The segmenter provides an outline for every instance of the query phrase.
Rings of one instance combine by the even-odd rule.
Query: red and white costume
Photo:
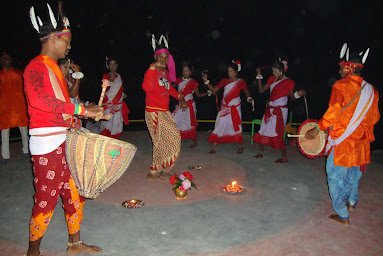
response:
[[[101,121],[101,130],[100,134],[106,136],[114,138],[118,138],[121,134],[123,130],[123,124],[128,125],[129,123],[128,117],[129,111],[128,107],[123,100],[124,96],[123,82],[121,77],[119,73],[112,83],[110,78],[110,74],[103,74],[103,79],[106,79],[110,81],[110,85],[107,89],[105,97],[103,103],[104,111],[104,115],[113,114],[113,116],[110,120],[106,121]]]
[[[197,137],[196,128],[197,130],[197,124],[196,113],[197,111],[195,102],[193,99],[193,94],[195,89],[198,88],[198,84],[196,80],[190,78],[188,79],[182,79],[178,78],[176,82],[178,85],[177,91],[183,95],[187,105],[185,109],[180,108],[179,105],[176,108],[173,113],[173,117],[177,127],[181,134],[181,139],[190,139],[195,140]]]
[[[287,122],[288,114],[288,110],[287,106],[288,102],[288,95],[293,92],[295,86],[295,82],[291,79],[287,77],[275,82],[276,78],[274,76],[270,76],[267,82],[267,85],[270,85],[270,98],[264,114],[259,132],[254,135],[254,142],[265,145],[269,145],[276,149],[285,149],[285,144],[283,140],[285,126]]]
[[[234,81],[230,79],[222,79],[216,87],[218,89],[224,88],[224,92],[223,97],[221,104],[221,110],[218,112],[215,125],[215,128],[211,135],[209,136],[208,141],[214,143],[242,143],[242,131],[241,108],[241,101],[240,94],[242,90],[247,88],[247,84],[243,79],[239,79]]]

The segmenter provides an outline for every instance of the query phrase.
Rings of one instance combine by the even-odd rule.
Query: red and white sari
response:
[[[113,82],[110,82],[110,87],[108,87],[103,103],[104,111],[104,115],[113,114],[112,118],[107,121],[101,121],[101,130],[100,134],[106,136],[114,138],[118,138],[121,134],[123,130],[123,124],[128,125],[129,121],[128,118],[129,110],[126,104],[123,100],[124,96],[123,87],[123,83],[120,75],[118,73]],[[107,79],[110,81],[110,74],[105,74],[102,79]]]
[[[259,132],[254,135],[254,142],[257,143],[271,146],[276,149],[285,149],[285,144],[283,139],[285,126],[287,122],[288,114],[288,110],[287,106],[288,102],[288,95],[293,91],[295,86],[295,82],[291,79],[287,77],[275,82],[276,77],[272,76],[268,79],[267,84],[270,84],[270,98],[264,114]]]
[[[211,135],[209,136],[208,141],[212,143],[242,143],[242,131],[241,108],[241,103],[240,94],[243,89],[247,88],[247,84],[243,79],[239,79],[234,81],[228,79],[224,79],[217,85],[217,89],[224,88],[224,93],[223,98],[221,104],[221,110],[218,112],[215,125],[215,128]]]
[[[181,135],[181,139],[190,139],[195,140],[197,137],[196,128],[197,130],[197,124],[196,113],[197,111],[195,101],[193,100],[193,96],[194,90],[198,87],[198,83],[193,79],[190,78],[185,80],[177,79],[178,85],[178,92],[183,94],[187,105],[185,109],[183,109],[178,105],[172,114],[178,130],[179,130]]]

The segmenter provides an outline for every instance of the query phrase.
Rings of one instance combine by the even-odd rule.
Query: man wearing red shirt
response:
[[[29,63],[24,72],[24,84],[30,118],[29,132],[31,136],[30,141],[30,150],[32,157],[35,193],[30,226],[29,246],[27,256],[40,256],[40,244],[50,222],[59,196],[61,196],[67,224],[69,237],[67,252],[72,254],[89,252],[96,253],[101,251],[99,247],[87,245],[80,240],[80,227],[82,219],[84,199],[80,196],[66,164],[65,147],[66,134],[71,125],[73,115],[79,115],[91,118],[102,116],[103,109],[97,106],[88,107],[70,102],[69,90],[64,77],[57,64],[57,60],[66,56],[71,48],[71,34],[68,19],[61,14],[54,15],[49,5],[47,5],[50,19],[42,21],[40,17],[36,15],[33,6],[30,10],[30,15],[33,26],[38,33],[42,44],[41,53]],[[55,17],[59,17],[63,20],[56,21]]]
[[[150,65],[144,76],[142,87],[146,94],[146,100],[145,119],[153,144],[153,160],[147,178],[153,179],[159,177],[163,179],[171,176],[170,173],[180,152],[181,141],[181,137],[169,109],[169,95],[180,101],[181,105],[185,107],[185,102],[182,94],[179,94],[175,88],[171,84],[175,77],[174,61],[168,49],[160,44],[156,49],[154,55],[156,62]]]

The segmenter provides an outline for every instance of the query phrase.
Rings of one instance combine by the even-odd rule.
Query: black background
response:
[[[344,42],[348,42],[352,51],[359,52],[371,47],[363,76],[380,91],[381,97],[383,82],[381,78],[383,47],[381,36],[383,23],[381,16],[383,4],[379,1],[322,0],[270,1],[229,1],[223,0],[179,1],[118,1],[114,0],[102,1],[68,1],[63,1],[65,13],[70,19],[73,38],[70,56],[81,66],[85,76],[79,93],[84,100],[96,101],[100,91],[101,77],[105,70],[105,56],[112,56],[119,61],[119,73],[123,76],[128,105],[131,110],[130,119],[142,119],[144,115],[144,93],[141,88],[143,74],[152,60],[153,52],[144,31],[150,31],[158,35],[168,32],[170,39],[169,43],[179,71],[181,62],[185,60],[192,62],[195,68],[194,77],[200,81],[199,72],[205,68],[209,70],[210,80],[215,82],[226,76],[226,65],[233,59],[240,59],[243,67],[241,75],[247,82],[256,101],[256,111],[252,112],[247,104],[243,104],[243,121],[261,117],[268,95],[259,95],[254,81],[256,67],[268,65],[276,58],[280,56],[290,61],[288,75],[295,80],[298,89],[305,88],[308,92],[310,118],[320,118],[326,109],[330,94],[332,83],[339,78],[338,73],[339,50]],[[35,1],[5,0],[1,2],[0,17],[2,26],[0,41],[0,49],[9,51],[13,56],[16,67],[23,69],[31,58],[39,54],[40,44],[29,18],[30,5],[43,6],[47,1]],[[198,119],[215,119],[216,111],[214,97],[197,99]],[[300,100],[292,104],[291,108],[294,112],[294,121],[298,122],[305,119],[304,102]],[[375,130],[377,141],[373,144],[373,148],[383,148],[383,128],[381,120]],[[127,126],[125,130],[144,129],[144,124]],[[201,125],[200,129],[213,129],[212,125]],[[48,1],[53,7],[57,6],[56,1]],[[200,91],[207,90],[200,82]]]

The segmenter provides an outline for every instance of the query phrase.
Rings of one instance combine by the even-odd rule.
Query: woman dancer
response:
[[[226,143],[238,143],[238,147],[237,154],[242,154],[244,150],[244,146],[242,137],[241,110],[241,101],[240,94],[242,90],[246,94],[247,102],[253,104],[254,100],[250,95],[246,82],[237,76],[241,70],[241,65],[239,61],[237,61],[229,64],[227,69],[228,77],[223,79],[215,86],[212,85],[208,79],[208,75],[205,73],[201,76],[204,82],[212,92],[215,95],[220,89],[224,88],[224,93],[221,105],[221,110],[218,112],[215,125],[215,129],[209,137],[208,140],[213,146],[209,153],[212,154],[216,153],[217,144]]]
[[[261,81],[263,78],[261,74],[261,70],[257,68],[257,76],[259,92],[262,93],[270,89],[270,98],[264,114],[259,132],[254,135],[254,142],[260,144],[259,150],[260,152],[254,157],[259,158],[263,157],[264,146],[268,145],[281,151],[281,158],[275,161],[277,163],[284,163],[288,162],[285,143],[284,142],[284,131],[288,115],[288,107],[287,109],[288,98],[298,98],[304,95],[304,90],[298,91],[294,94],[295,82],[286,76],[285,72],[287,71],[287,61],[282,61],[279,59],[272,64],[272,74],[268,79],[266,84],[263,86]]]
[[[109,72],[103,75],[103,79],[109,80],[110,84],[106,92],[106,95],[104,99],[103,104],[105,110],[103,115],[113,114],[113,116],[110,120],[106,121],[101,121],[101,130],[100,134],[106,136],[113,138],[119,138],[123,130],[123,124],[128,124],[128,118],[129,110],[127,104],[122,100],[126,97],[124,93],[123,82],[121,76],[117,73],[118,65],[117,61],[111,58],[107,58],[106,63]]]
[[[183,93],[186,103],[185,107],[178,105],[177,106],[173,113],[173,117],[177,127],[181,134],[181,139],[185,140],[188,139],[192,140],[194,142],[188,148],[193,148],[197,146],[197,134],[196,130],[198,125],[196,117],[196,110],[197,112],[195,101],[193,100],[193,96],[194,92],[197,97],[203,97],[207,95],[207,93],[200,93],[198,87],[198,82],[191,77],[193,71],[193,67],[188,63],[184,63],[182,69],[183,78],[177,78],[176,82],[178,87],[178,92]]]

